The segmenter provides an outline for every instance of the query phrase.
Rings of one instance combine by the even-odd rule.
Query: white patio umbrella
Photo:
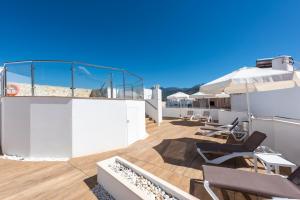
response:
[[[205,93],[198,91],[200,92],[193,93],[195,94],[190,95],[191,98],[198,99],[207,99],[208,101],[208,105],[210,110],[210,102],[209,104],[210,98],[214,97],[214,96],[213,94],[209,94]]]
[[[222,93],[216,94],[215,94],[213,98],[220,99],[229,98],[230,96],[230,95],[223,92]],[[219,101],[215,101],[217,102],[217,108],[218,106]]]
[[[188,99],[189,97],[189,95],[182,92],[179,92],[175,93],[171,95],[167,96],[167,99],[178,99],[176,100],[180,99],[178,100],[183,99]]]
[[[166,97],[168,98],[166,99],[170,100],[174,100],[179,101],[180,111],[180,116],[182,115],[181,110],[182,105],[181,104],[181,100],[184,100],[189,99],[189,95],[182,92],[178,92],[176,93],[175,93]]]
[[[199,99],[210,98],[214,96],[213,94],[209,94],[205,93],[198,91],[200,92],[193,93],[195,94],[190,95],[191,98]]]
[[[249,122],[249,127],[251,127],[251,117],[249,99],[249,92],[270,90],[281,89],[293,86],[291,85],[296,83],[293,80],[294,76],[294,72],[292,71],[277,70],[270,68],[245,67],[244,67],[208,83],[200,87],[200,91],[206,93],[215,93],[215,94],[224,92],[228,94],[246,93],[247,103],[247,111]]]

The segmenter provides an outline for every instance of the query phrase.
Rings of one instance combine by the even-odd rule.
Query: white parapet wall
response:
[[[1,112],[2,116],[2,123],[1,144],[3,153],[7,155],[13,155],[28,158],[68,158],[87,155],[125,147],[138,140],[146,137],[144,114],[145,112],[145,101],[125,100],[99,99],[69,98],[57,97],[5,97],[1,99],[2,108]]]
[[[2,150],[4,154],[25,157],[53,157],[62,158],[71,157],[72,147],[72,100],[68,98],[54,98],[10,97],[4,97],[1,101],[2,111],[1,115],[2,123],[1,134],[2,138],[1,143]]]
[[[219,122],[221,124],[231,124],[236,117],[238,117],[238,118],[240,122],[243,121],[248,121],[248,119],[247,112],[230,111],[224,110],[218,110]]]
[[[252,120],[252,127],[253,131],[257,130],[263,132],[267,134],[267,137],[263,144],[270,147],[276,151],[282,154],[286,158],[299,166],[300,164],[300,155],[299,157],[300,147],[299,143],[300,139],[300,120],[296,120],[276,117],[270,118],[256,118]]]
[[[293,88],[277,90],[261,92],[254,92],[249,94],[250,104],[250,108],[251,112],[255,117],[276,116],[284,117],[289,118],[300,119],[300,108],[299,104],[300,94],[300,88],[298,87]],[[231,109],[233,110],[242,112],[247,110],[246,98],[245,94],[237,94],[231,96]]]
[[[209,111],[211,116],[213,120],[218,120],[218,110],[220,109],[215,109],[197,108],[179,108],[163,107],[162,110],[163,117],[170,117],[179,118],[185,116],[186,116],[188,111],[192,111],[195,113],[193,114],[203,115],[204,110],[205,111]]]

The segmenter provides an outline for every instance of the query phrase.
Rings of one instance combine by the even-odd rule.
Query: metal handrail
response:
[[[158,110],[158,108],[156,107],[150,102],[146,99],[145,100],[146,104],[147,103],[156,110]]]
[[[127,73],[140,79],[143,80],[143,78],[129,71],[122,68],[113,67],[109,66],[105,66],[93,64],[87,63],[86,62],[74,61],[56,60],[17,60],[19,61],[14,61],[4,62],[3,66],[5,67],[5,65],[12,64],[30,63],[39,63],[46,62],[59,63],[74,64],[83,65],[91,67],[93,67],[101,69],[107,69],[117,71],[121,71]]]
[[[3,90],[5,97],[6,95],[7,83],[7,76],[6,78],[7,70],[8,66],[12,64],[30,64],[31,72],[31,78],[32,96],[34,96],[34,84],[35,86],[34,77],[34,64],[37,63],[59,63],[70,64],[71,66],[71,77],[70,75],[71,81],[71,85],[70,89],[72,90],[72,96],[74,96],[74,66],[82,65],[85,67],[91,67],[99,69],[103,69],[122,72],[123,76],[123,84],[122,84],[124,92],[124,100],[126,95],[125,91],[127,83],[126,84],[125,76],[126,74],[136,78],[137,79],[133,84],[129,84],[131,88],[132,86],[140,82],[140,83],[143,88],[143,78],[133,73],[121,68],[106,66],[97,65],[83,62],[76,61],[56,60],[20,60],[18,61],[14,61],[6,62],[3,64],[4,70],[4,77],[3,81],[4,91]],[[112,88],[113,85],[112,80],[110,80],[111,89]],[[138,95],[143,97],[144,93],[145,92],[141,91],[141,95]],[[134,98],[132,94],[132,99]]]

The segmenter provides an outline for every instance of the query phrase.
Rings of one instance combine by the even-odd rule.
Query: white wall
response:
[[[52,97],[50,102],[48,98],[38,97],[33,98],[29,97],[17,97],[13,98],[5,97],[2,100],[2,149],[4,154],[12,155],[16,155],[24,157],[58,157],[63,158],[71,156],[71,127],[71,99],[65,98],[58,98]]]
[[[232,123],[232,122],[237,116],[239,119],[239,121],[248,121],[248,119],[247,112],[228,111],[224,110],[219,110],[218,113],[219,119],[219,123],[222,124],[228,124]]]
[[[300,94],[300,87],[293,88],[263,92],[258,92],[250,93],[250,105],[251,113],[258,117],[263,116],[277,116],[298,119],[300,119],[300,108],[299,104]],[[232,110],[239,111],[247,111],[245,94],[240,95],[232,95],[231,102]]]
[[[300,139],[300,120],[291,120],[282,118],[278,118],[274,117],[275,118],[257,118],[252,120],[253,131],[257,130],[266,133],[267,137],[264,144],[270,147],[276,151],[283,154],[283,158],[284,157],[298,165],[300,165],[300,155],[299,157],[300,147],[299,143]]]
[[[231,98],[231,110],[234,111],[242,112],[247,111],[247,108],[246,95],[242,94],[232,94],[230,100]]]
[[[163,107],[162,112],[163,113],[163,117],[173,117],[177,118],[182,117],[187,115],[187,111],[192,110],[194,113],[195,114],[203,115],[203,112],[206,111],[210,111],[211,116],[213,120],[218,120],[218,110],[220,109],[212,109],[198,108],[175,108]]]
[[[105,151],[119,147],[121,148],[127,146],[127,141],[126,106],[125,101],[111,100],[100,100],[80,99],[74,99],[72,102],[72,128],[73,132],[72,139],[73,146],[72,147],[72,156],[74,157],[91,154],[94,152],[100,152]]]
[[[145,95],[145,113],[151,118],[152,118],[159,126],[162,121],[162,92],[160,88],[159,90],[159,86],[157,86],[152,89],[151,92],[151,99],[147,99]],[[148,93],[150,93],[149,90]],[[148,96],[149,98],[149,95]]]
[[[145,115],[145,105],[144,101],[125,100],[93,99],[80,99],[49,97],[3,97],[2,102],[2,145],[3,153],[9,155],[15,155],[27,158],[67,158],[92,154],[124,147],[138,140],[146,137],[144,113]]]

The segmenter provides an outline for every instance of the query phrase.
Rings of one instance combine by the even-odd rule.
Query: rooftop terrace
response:
[[[1,174],[0,179],[0,199],[96,199],[91,190],[96,184],[96,162],[117,155],[122,157],[182,189],[202,199],[210,199],[203,186],[202,165],[204,162],[201,157],[197,154],[194,143],[200,141],[210,141],[222,143],[231,141],[221,138],[214,138],[202,136],[197,134],[197,130],[200,124],[197,122],[192,122],[175,119],[165,119],[160,127],[149,124],[147,128],[150,135],[147,139],[136,142],[127,148],[83,157],[74,158],[66,162],[34,162],[6,160],[1,158],[0,163]],[[243,170],[254,171],[252,159],[233,159],[222,164],[224,166]],[[222,192],[225,199],[243,199],[247,198],[254,199],[258,197],[248,196],[242,194],[228,191],[217,191],[220,196]],[[265,172],[260,165],[260,173]]]

